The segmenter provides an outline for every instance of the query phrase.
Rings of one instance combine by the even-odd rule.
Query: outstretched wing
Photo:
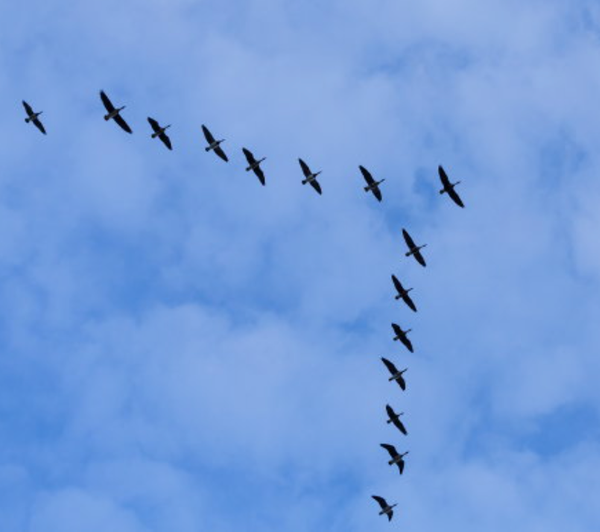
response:
[[[393,424],[405,435],[407,435],[407,431],[404,425],[400,420],[399,418],[394,418],[392,421]]]
[[[225,153],[220,146],[217,146],[214,150],[215,154],[219,156],[220,158],[226,162],[228,161],[228,159]]]
[[[45,128],[39,119],[40,118],[36,118],[33,120],[33,124],[44,134],[46,134]]]
[[[383,510],[388,507],[388,505],[385,499],[382,497],[374,495],[372,495],[372,498],[378,503],[382,510]]]
[[[361,165],[359,168],[368,186],[369,185],[370,186],[374,184],[374,180],[372,176],[368,170]]]
[[[399,294],[403,292],[404,290],[403,286],[394,274],[392,274],[392,280],[394,285],[396,289]]]
[[[159,138],[169,150],[172,150],[172,147],[170,139],[167,134],[163,132],[159,136]]]
[[[409,308],[415,312],[417,312],[417,309],[413,301],[407,292],[406,292],[402,298],[405,303]]]
[[[392,362],[387,359],[383,357],[381,357],[381,359],[383,363],[391,374],[395,375],[398,371],[396,367]]]
[[[402,229],[403,236],[405,241],[407,245],[411,250],[416,247],[414,242],[411,237],[405,229]]]
[[[403,459],[396,463],[399,469],[399,472],[402,476],[404,468],[405,464],[405,462]]]
[[[438,172],[443,188],[447,190],[451,188],[451,184],[447,175],[445,171],[441,165],[439,165],[438,168]]]
[[[392,509],[391,509],[387,512],[388,520],[389,521],[391,521],[393,516],[393,512],[394,513]]]
[[[401,337],[405,334],[404,333],[400,327],[396,324],[395,323],[391,323],[392,328],[396,336]]]
[[[419,264],[420,264],[424,267],[426,267],[426,263],[420,251],[421,250],[418,250],[414,252],[413,255]]]
[[[396,449],[393,445],[387,444],[380,444],[381,447],[385,449],[389,453],[391,458],[395,458],[398,454]]]
[[[249,165],[252,165],[256,163],[256,160],[251,151],[245,148],[242,148],[242,150],[244,154]]]
[[[257,166],[253,171],[260,181],[263,186],[266,184],[265,180],[265,176],[260,166]]]
[[[406,384],[405,380],[402,375],[399,375],[396,381],[402,390],[405,391],[406,389]]]
[[[299,158],[298,160],[303,172],[304,176],[307,177],[311,175],[311,171],[307,164],[301,159]]]
[[[378,185],[377,187],[377,185],[371,189],[371,191],[378,201],[381,202],[382,200],[382,195]]]
[[[112,103],[108,97],[102,89],[100,92],[100,96],[104,106],[109,113],[113,112],[115,109]]]
[[[205,137],[205,138],[209,144],[211,144],[216,141],[215,140],[215,139],[211,133],[205,125],[202,125],[202,130]]]
[[[400,338],[401,343],[408,349],[411,353],[414,352],[413,347],[411,342],[406,335],[407,334],[403,334]]]
[[[154,119],[150,117],[147,118],[147,119],[152,128],[154,132],[158,132],[160,129],[160,127],[157,121]]]
[[[314,179],[309,182],[312,187],[321,195],[322,194],[322,190],[320,185],[316,179]]]
[[[455,190],[454,186],[449,191],[448,189],[448,194],[453,201],[459,206],[463,208],[464,208],[464,204],[462,200]]]
[[[125,131],[129,133],[133,133],[130,127],[123,118],[122,118],[120,114],[116,114],[118,115],[114,116],[114,121]]]
[[[28,116],[32,115],[33,113],[33,111],[31,107],[27,102],[23,101],[22,102],[23,106]]]

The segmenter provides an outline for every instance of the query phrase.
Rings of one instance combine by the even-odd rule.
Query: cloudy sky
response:
[[[600,527],[600,305],[600,158],[600,3],[593,1],[543,0],[326,0],[318,1],[107,0],[103,2],[33,0],[0,4],[0,511],[3,532],[381,531],[591,531]],[[103,120],[100,88],[121,106],[135,133],[130,136]],[[463,211],[438,194],[437,165],[443,163],[467,205]],[[424,243],[427,269],[404,257],[403,226]],[[244,170],[243,146],[265,157],[266,188]],[[381,205],[363,192],[359,164],[385,180]],[[392,272],[415,291],[416,315],[393,299]],[[228,164],[203,150],[202,123],[225,141]],[[321,171],[322,197],[302,184],[298,156]],[[172,153],[150,137],[147,115],[171,126]],[[381,355],[408,369],[406,393],[388,381]],[[410,451],[404,476],[388,465],[382,442]],[[43,114],[47,137],[23,122],[22,98]],[[391,321],[413,329],[414,355],[392,340]],[[407,438],[385,423],[385,403],[406,414]],[[372,493],[398,503],[393,523],[378,515]]]

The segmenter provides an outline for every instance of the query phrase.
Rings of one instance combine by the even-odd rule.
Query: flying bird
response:
[[[381,447],[387,450],[391,458],[388,462],[389,465],[398,465],[399,473],[402,474],[404,469],[405,464],[404,457],[410,452],[408,451],[400,454],[393,445],[389,444],[380,444]]]
[[[265,185],[265,177],[263,172],[259,165],[267,158],[265,156],[257,161],[251,151],[245,148],[241,148],[245,156],[249,166],[246,167],[246,171],[253,171],[260,181],[263,186]]]
[[[378,201],[381,202],[382,200],[382,195],[379,186],[386,179],[382,179],[379,181],[375,181],[372,176],[368,170],[362,166],[358,166],[367,184],[364,188],[365,193],[371,191]]]
[[[391,521],[393,514],[393,508],[398,504],[389,505],[386,500],[382,497],[374,495],[371,497],[378,503],[381,508],[379,515],[387,515],[389,521]]]
[[[441,165],[438,168],[438,173],[443,186],[443,188],[438,192],[441,194],[447,193],[454,203],[463,208],[464,208],[464,204],[462,200],[458,194],[453,188],[462,181],[458,181],[454,183],[451,183],[445,171]]]
[[[421,253],[420,254],[420,249],[421,249],[427,246],[427,243],[420,246],[416,246],[413,240],[406,230],[404,229],[402,230],[404,239],[409,249],[410,250],[404,254],[408,257],[413,255],[417,261],[424,267],[426,266],[426,263]]]
[[[399,340],[411,353],[414,352],[412,344],[408,338],[407,334],[412,331],[409,329],[405,331],[401,329],[401,327],[394,323],[391,324],[395,334],[395,337],[392,339],[395,341]]]
[[[172,150],[172,147],[170,139],[165,132],[165,130],[172,126],[168,125],[162,128],[157,121],[152,118],[148,117],[147,119],[152,128],[154,132],[150,137],[154,138],[158,137],[169,150]]]
[[[131,134],[132,132],[131,128],[121,116],[120,113],[126,106],[115,108],[110,100],[103,90],[100,91],[100,96],[107,113],[104,117],[105,121],[112,119],[125,131]]]
[[[300,165],[305,178],[302,182],[303,185],[308,183],[320,194],[322,194],[322,190],[316,178],[321,172],[320,171],[313,173],[308,166],[302,159],[298,159]]]
[[[26,101],[22,101],[23,106],[27,114],[27,118],[24,119],[26,123],[32,122],[37,128],[40,131],[44,134],[46,134],[45,128],[41,122],[38,117],[42,114],[43,111],[38,112],[34,112],[30,105]]]
[[[405,289],[395,275],[392,274],[392,280],[398,294],[395,297],[396,300],[402,299],[409,308],[415,312],[417,312],[417,308],[408,293],[414,288]]]
[[[217,141],[212,134],[205,125],[202,125],[202,130],[205,137],[209,145],[205,149],[206,152],[213,150],[217,156],[218,156],[227,163],[228,159],[226,155],[220,146],[220,144],[226,139],[222,139]]]
[[[400,416],[404,414],[403,412],[396,414],[390,405],[386,405],[386,411],[389,418],[386,422],[388,424],[392,423],[401,432],[405,435],[407,435],[407,431],[404,425],[400,420]]]
[[[388,381],[396,381],[402,390],[406,390],[406,383],[404,377],[403,379],[403,374],[407,371],[408,367],[401,371],[399,371],[393,363],[387,359],[381,356],[381,360],[388,370],[391,376],[388,379]]]

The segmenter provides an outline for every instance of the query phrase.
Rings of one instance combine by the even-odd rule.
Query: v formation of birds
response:
[[[122,129],[131,135],[132,130],[121,114],[125,106],[115,107],[104,91],[100,91],[100,97],[106,111],[104,117],[106,121],[113,120]],[[446,193],[456,205],[464,209],[464,203],[454,188],[461,182],[452,183],[442,166],[438,166],[438,173],[442,186],[440,194]],[[404,253],[407,258],[413,257],[423,268],[427,265],[421,251],[427,244],[417,245],[406,229],[402,229],[402,234],[408,250]],[[228,162],[228,158],[221,145],[225,139],[217,140],[206,126],[202,125],[202,131],[207,143],[205,152],[213,151],[223,161]],[[266,185],[265,175],[260,165],[267,157],[256,159],[253,153],[246,148],[241,148],[248,164],[245,170],[254,172],[262,185]],[[371,192],[378,201],[382,201],[381,185],[386,179],[375,180],[369,171],[361,165],[359,169],[366,183],[364,190],[367,193]],[[409,294],[414,288],[406,289],[393,273],[391,279],[396,292],[395,299],[400,300],[413,312],[417,312],[417,307]],[[313,172],[305,161],[299,157],[298,161],[304,178],[301,183],[310,185],[318,194],[322,194],[322,188],[317,178],[322,171]],[[387,443],[379,444],[389,455],[388,465],[397,465],[400,475],[405,470],[405,457],[410,451],[399,453],[394,445]],[[174,148],[166,131],[171,125],[162,126],[151,116],[147,120],[152,130],[151,137],[159,139],[170,151]],[[406,388],[406,382],[403,375],[409,368],[399,369],[388,359],[380,357],[390,375],[388,381],[395,381],[403,392]],[[400,325],[392,322],[391,326],[394,333],[393,341],[398,341],[413,354],[414,348],[408,336],[411,329],[403,330]],[[388,418],[386,424],[393,424],[396,429],[405,436],[409,433],[400,418],[405,412],[396,413],[390,404],[385,407]],[[24,122],[33,124],[41,133],[46,134],[45,128],[39,117],[43,111],[35,112],[27,102],[22,102],[27,116]],[[390,522],[394,513],[393,508],[398,505],[388,503],[385,498],[378,495],[371,495],[380,507],[379,515],[386,515]]]

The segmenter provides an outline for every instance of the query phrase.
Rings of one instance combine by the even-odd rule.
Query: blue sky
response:
[[[102,3],[33,0],[26,6],[0,4],[0,90],[3,106],[0,134],[0,524],[3,532],[330,531],[590,531],[600,526],[599,324],[600,126],[600,4],[590,1],[288,1],[108,0]],[[102,119],[101,88],[119,105],[135,133],[130,136]],[[461,211],[438,193],[437,164],[457,180],[467,208]],[[428,244],[426,270],[404,257],[401,227]],[[265,157],[266,188],[244,171],[243,146]],[[203,151],[202,123],[225,140],[228,164]],[[419,312],[414,314],[393,299],[392,272],[412,288]],[[381,205],[363,192],[359,164],[385,180]],[[410,451],[404,476],[387,466],[382,441]],[[301,184],[298,156],[320,171],[323,197]],[[381,355],[408,369],[406,393],[388,382]],[[150,137],[147,115],[171,126],[172,153]],[[47,138],[23,122],[22,98],[43,112]],[[405,413],[409,436],[403,438],[384,422],[387,402]],[[391,321],[413,329],[414,356],[392,341]],[[379,516],[371,493],[399,503],[393,523]]]

